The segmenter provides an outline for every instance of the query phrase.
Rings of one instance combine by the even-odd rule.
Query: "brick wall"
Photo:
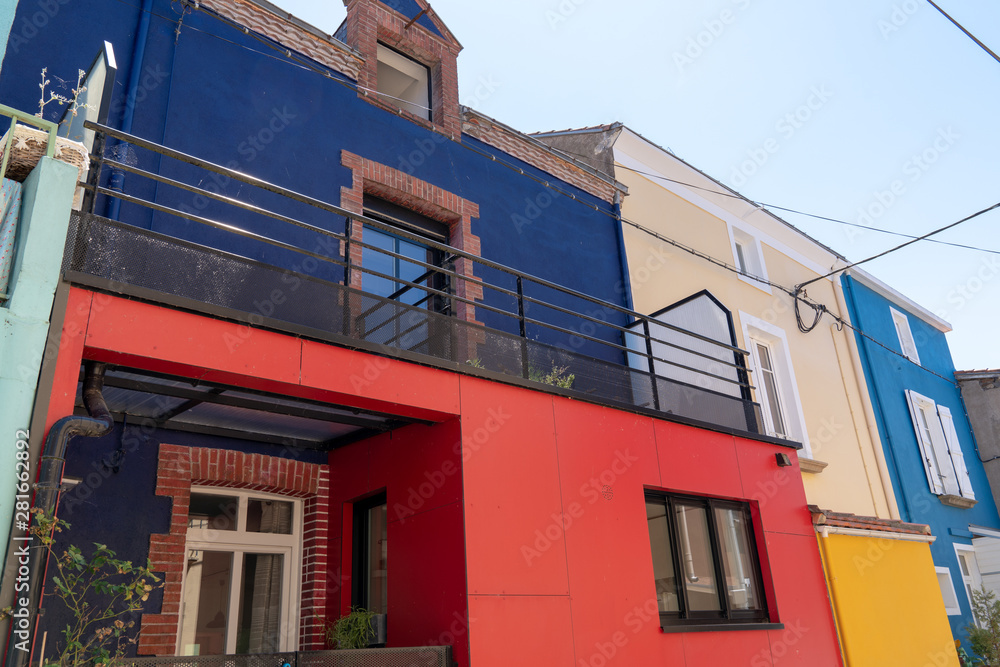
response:
[[[430,68],[432,108],[430,122],[404,111],[398,111],[415,122],[429,126],[457,141],[461,138],[461,123],[458,98],[457,57],[461,47],[445,28],[441,30],[448,38],[442,38],[416,23],[406,28],[409,19],[376,0],[348,0],[345,30],[345,42],[362,54],[364,62],[358,74],[359,94],[372,103],[397,112],[397,107],[387,104],[374,95],[377,85],[377,45],[380,41]]]
[[[180,615],[182,578],[185,563],[188,513],[192,485],[228,487],[272,493],[304,499],[304,529],[302,547],[302,574],[298,650],[313,650],[324,648],[323,627],[326,615],[325,582],[327,571],[327,553],[329,490],[329,466],[231,450],[196,448],[163,444],[159,448],[156,494],[172,497],[172,514],[169,534],[151,534],[149,556],[155,571],[164,573],[163,605],[159,614],[143,614],[140,626],[138,654],[165,656],[174,655]]]
[[[449,245],[476,256],[481,254],[480,238],[471,232],[471,219],[479,217],[479,206],[475,203],[393,168],[356,155],[345,150],[342,154],[342,164],[353,171],[352,188],[341,188],[341,207],[359,214],[363,213],[363,196],[367,193],[397,204],[429,218],[449,226]],[[455,293],[460,297],[474,301],[483,298],[483,286],[462,280],[455,287]],[[455,305],[455,315],[468,322],[476,323],[474,306],[458,301]],[[475,279],[471,260],[461,259],[455,262],[455,271],[460,275]],[[351,243],[351,263],[362,266],[362,247]],[[351,232],[352,241],[363,241],[363,229],[360,223],[353,221]],[[361,273],[355,270],[351,275],[351,287],[361,288]]]

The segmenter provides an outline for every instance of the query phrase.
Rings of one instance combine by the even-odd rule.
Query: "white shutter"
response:
[[[954,468],[961,495],[966,498],[971,499],[975,498],[970,476],[966,466],[951,412],[947,407],[938,405],[937,409],[951,462]]]
[[[989,537],[979,537],[972,540],[975,551],[976,560],[979,567],[983,586],[988,590],[1000,596],[1000,539]]]
[[[928,434],[923,427],[924,421],[921,414],[921,402],[929,400],[910,390],[904,390],[911,414],[911,418],[924,464],[925,470],[932,493],[939,495],[946,493],[935,459],[933,444]]]

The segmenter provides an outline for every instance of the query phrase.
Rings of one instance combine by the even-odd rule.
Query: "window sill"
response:
[[[718,632],[729,631],[774,630],[781,630],[785,627],[783,623],[774,623],[762,622],[760,623],[729,623],[677,625],[661,625],[661,632],[666,633]]]
[[[826,462],[816,460],[800,456],[798,460],[801,472],[816,474],[821,473],[829,464]]]
[[[942,504],[948,506],[963,509],[969,509],[975,506],[978,501],[955,495],[945,494],[947,495],[940,495],[939,499]]]

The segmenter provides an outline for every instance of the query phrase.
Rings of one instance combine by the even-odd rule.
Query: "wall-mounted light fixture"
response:
[[[787,467],[792,465],[790,458],[786,453],[776,453],[776,459],[778,467]]]

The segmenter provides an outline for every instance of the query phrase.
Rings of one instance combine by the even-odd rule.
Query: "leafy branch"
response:
[[[136,622],[126,618],[141,610],[153,589],[161,586],[149,560],[145,566],[138,566],[127,560],[117,559],[116,553],[103,544],[95,543],[93,552],[87,557],[78,546],[72,545],[60,554],[55,549],[56,534],[71,527],[68,523],[36,508],[31,533],[42,544],[55,570],[52,580],[55,586],[54,593],[72,614],[72,621],[62,630],[63,640],[56,659],[46,661],[46,665],[70,666],[88,663],[109,666],[121,659],[128,645],[136,642],[138,638],[126,636]]]

